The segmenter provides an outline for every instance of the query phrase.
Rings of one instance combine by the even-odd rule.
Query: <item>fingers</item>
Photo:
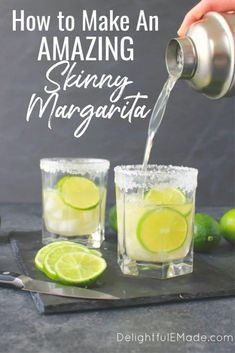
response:
[[[230,11],[234,11],[235,9],[235,0],[203,0],[200,2],[192,9],[187,13],[177,33],[178,33],[179,36],[185,36],[186,33],[188,29],[191,24],[197,21],[205,14],[210,11],[225,12]]]
[[[194,12],[194,8],[189,12],[188,12],[183,21],[177,33],[178,33],[178,35],[182,37],[186,35],[187,30],[190,26],[193,23],[200,19],[200,17],[198,17],[198,12]]]
[[[179,36],[185,36],[187,30],[191,24],[197,21],[206,13],[211,10],[212,4],[213,1],[207,0],[202,0],[201,2],[197,4],[194,8],[189,11],[186,15],[181,26],[177,32]],[[222,0],[217,0],[220,1]]]

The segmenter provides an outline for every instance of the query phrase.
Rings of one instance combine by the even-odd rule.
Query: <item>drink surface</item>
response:
[[[192,242],[192,229],[194,210],[194,203],[192,199],[187,199],[181,191],[169,187],[162,191],[152,190],[145,192],[144,198],[138,192],[126,194],[124,203],[117,189],[117,201],[118,223],[119,237],[119,254],[126,254],[128,258],[137,261],[162,263],[184,258],[189,252]]]

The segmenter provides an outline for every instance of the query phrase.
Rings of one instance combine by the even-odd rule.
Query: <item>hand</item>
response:
[[[226,12],[235,11],[235,0],[202,0],[194,7],[187,13],[177,33],[178,33],[179,36],[185,36],[188,29],[191,24],[197,21],[203,17],[203,15],[210,11],[222,12]]]

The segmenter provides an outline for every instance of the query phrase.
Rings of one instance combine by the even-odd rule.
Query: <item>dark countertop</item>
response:
[[[183,303],[104,311],[43,316],[38,313],[29,294],[22,292],[0,288],[0,353],[72,353],[76,352],[87,353],[114,353],[119,352],[126,353],[151,352],[172,353],[183,352],[198,353],[229,353],[233,351],[235,343],[223,342],[192,342],[191,337],[187,335],[187,341],[171,342],[156,341],[158,332],[164,340],[164,335],[172,333],[172,339],[175,339],[174,333],[189,335],[221,335],[233,335],[235,341],[234,323],[235,313],[234,306],[235,302],[234,298],[207,300]],[[40,217],[40,205],[26,204],[0,204],[0,214],[2,218],[2,229],[39,229],[41,224]],[[4,262],[4,257],[8,257],[11,251],[9,247],[0,243],[0,252],[1,262]],[[132,342],[117,342],[117,333],[132,334]],[[203,211],[219,216],[227,208],[210,208]],[[145,342],[141,344],[142,335],[149,334]],[[12,264],[11,270],[17,270],[16,265]],[[156,334],[153,340],[152,333]]]

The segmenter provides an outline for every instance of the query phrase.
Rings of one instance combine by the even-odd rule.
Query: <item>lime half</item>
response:
[[[56,262],[55,269],[57,276],[57,278],[63,282],[77,284],[86,285],[94,281],[103,273],[107,266],[106,262],[103,258],[96,256],[90,253],[80,252],[72,252],[61,256],[60,259]]]
[[[95,183],[88,179],[83,177],[75,176],[65,177],[63,182],[59,182],[60,191],[63,201],[68,205],[73,208],[81,210],[88,210],[93,208],[97,206],[99,202],[100,197],[99,192],[99,188],[95,184]]]
[[[57,279],[55,268],[56,263],[62,255],[63,255],[70,252],[89,252],[88,248],[82,245],[73,243],[71,244],[65,243],[53,248],[46,254],[43,265],[43,271],[48,277],[53,279]]]
[[[175,250],[181,247],[185,241],[187,236],[187,232],[188,228],[186,220],[184,216],[174,209],[168,208],[164,208],[160,209],[158,208],[145,213],[140,220],[137,226],[137,237],[142,246],[148,251],[154,253],[166,252],[170,252]]]

